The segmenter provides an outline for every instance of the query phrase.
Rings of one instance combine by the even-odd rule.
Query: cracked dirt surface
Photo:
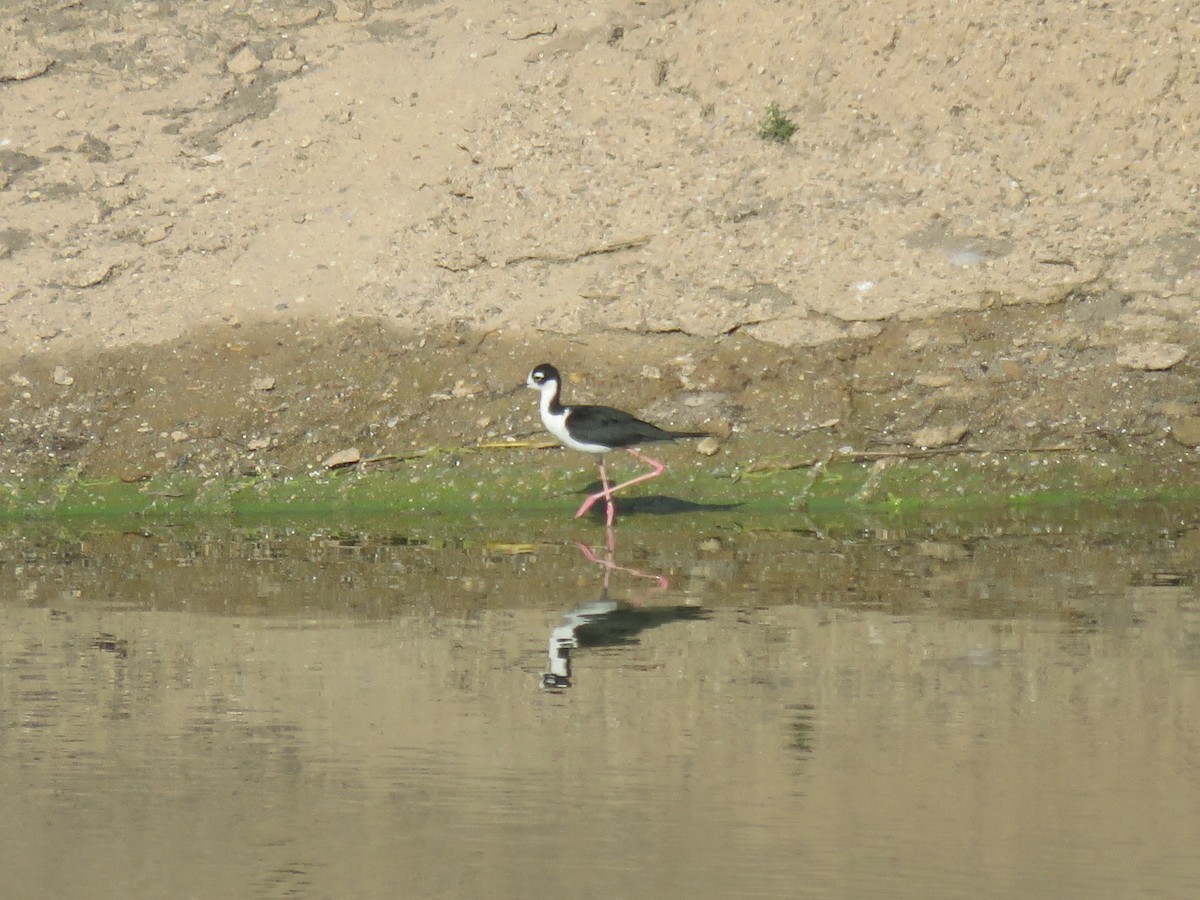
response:
[[[0,31],[0,373],[6,385],[3,472],[44,477],[68,467],[96,474],[294,472],[352,444],[369,454],[534,433],[531,398],[506,392],[534,364],[548,359],[581,378],[576,395],[722,433],[725,454],[802,454],[959,441],[976,446],[1122,448],[1189,461],[1200,438],[1198,144],[1200,15],[1186,6],[1076,4],[1049,14],[1043,5],[886,1],[849,12],[820,5],[735,2],[579,4],[236,2],[222,6],[165,2],[7,3]],[[799,127],[786,144],[762,139],[756,127],[772,101]]]

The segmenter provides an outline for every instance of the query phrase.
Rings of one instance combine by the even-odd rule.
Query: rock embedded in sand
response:
[[[304,65],[304,60],[299,58],[291,58],[287,59],[272,59],[265,62],[263,67],[272,74],[286,76],[294,75],[302,69]]]
[[[1170,435],[1173,440],[1186,447],[1195,447],[1200,446],[1200,416],[1194,415],[1189,415],[1173,419],[1170,424]]]
[[[227,70],[236,75],[246,75],[258,70],[262,67],[262,63],[251,49],[247,46],[242,48],[227,61],[226,66]]]
[[[320,18],[322,11],[320,7],[315,5],[293,8],[279,8],[271,7],[255,10],[250,13],[251,17],[261,29],[277,29],[294,28],[313,24]]]
[[[347,448],[331,455],[322,462],[322,466],[327,469],[334,469],[354,465],[360,462],[362,458],[359,448]]]
[[[365,14],[362,8],[356,4],[345,2],[340,2],[336,4],[336,10],[334,16],[335,21],[342,23],[348,23],[360,21],[364,18]]]
[[[1170,369],[1184,359],[1187,354],[1186,348],[1180,344],[1151,341],[1122,346],[1117,352],[1116,359],[1118,364],[1126,368],[1150,371],[1160,371]]]
[[[143,234],[141,240],[143,246],[161,242],[167,238],[170,229],[166,226],[162,225],[153,225],[146,230]]]
[[[923,373],[917,375],[914,379],[914,383],[922,387],[937,389],[947,387],[955,383],[956,379],[955,376],[945,373]]]
[[[9,43],[5,46],[0,46],[0,82],[25,81],[38,77],[48,72],[55,62],[54,58],[39,51],[30,43],[22,40]]]
[[[120,267],[116,261],[95,261],[81,263],[65,272],[61,283],[69,287],[80,289],[95,287],[105,283]]]
[[[960,442],[967,434],[969,429],[965,425],[957,424],[946,426],[933,426],[916,430],[911,435],[910,442],[913,446],[925,449],[934,449],[952,446]]]

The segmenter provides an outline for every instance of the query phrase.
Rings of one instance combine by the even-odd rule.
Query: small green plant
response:
[[[765,115],[759,124],[758,133],[760,138],[785,144],[795,132],[798,126],[782,112],[778,104],[773,102],[768,105]]]

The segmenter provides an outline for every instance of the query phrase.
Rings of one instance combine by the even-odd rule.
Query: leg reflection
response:
[[[615,528],[609,525],[606,529],[606,550],[603,558],[599,557],[589,545],[579,542],[577,545],[586,559],[604,568],[603,587],[606,594],[610,585],[611,574],[615,571],[625,572],[635,577],[651,580],[655,582],[656,586],[635,601],[639,603],[644,601],[645,597],[652,593],[666,590],[669,586],[669,580],[664,576],[646,572],[617,564],[615,560],[616,552]]]

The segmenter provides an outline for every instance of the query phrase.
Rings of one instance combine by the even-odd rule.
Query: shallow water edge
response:
[[[1200,723],[1200,512],[1194,504],[1018,506],[925,518],[888,511],[814,522],[793,511],[774,520],[719,511],[673,515],[627,512],[608,545],[603,524],[542,511],[480,516],[401,513],[256,519],[46,518],[0,526],[0,773],[10,813],[0,821],[0,859],[15,897],[168,896],[677,897],[1188,896],[1200,874],[1197,860]]]

